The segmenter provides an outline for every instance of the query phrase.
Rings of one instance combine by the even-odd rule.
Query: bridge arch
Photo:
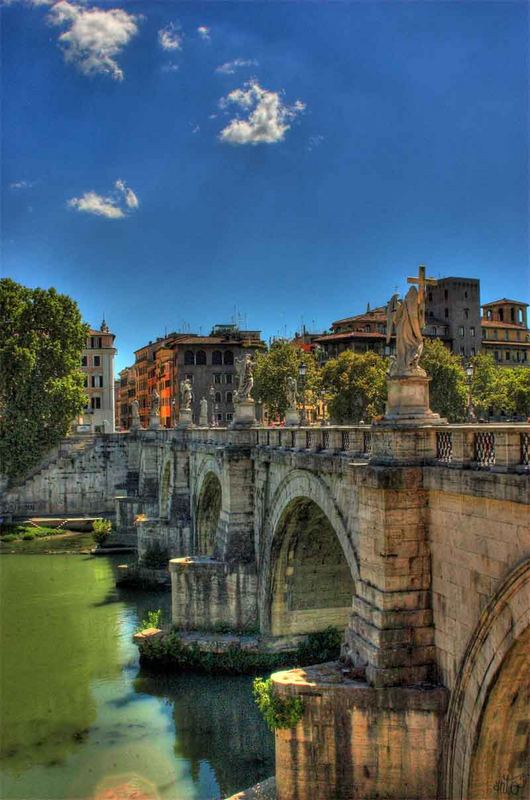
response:
[[[159,515],[161,519],[169,519],[171,512],[171,507],[173,495],[174,480],[175,470],[173,453],[165,458],[163,462],[161,473],[159,499]]]
[[[530,610],[527,605],[530,588],[530,559],[526,559],[517,566],[505,580],[484,610],[479,623],[468,645],[451,697],[447,718],[444,770],[445,797],[455,800],[489,800],[503,795],[523,793],[522,787],[513,789],[522,775],[525,780],[528,729],[526,684],[527,660],[530,644]]]
[[[197,476],[194,509],[194,522],[195,548],[198,555],[213,555],[215,548],[215,540],[219,522],[222,503],[222,473],[217,460],[212,456],[207,456],[202,463]]]
[[[324,629],[330,625],[344,629],[349,621],[355,579],[358,575],[357,559],[344,517],[325,482],[319,477],[305,470],[292,470],[282,482],[274,494],[264,524],[264,548],[262,552],[260,604],[262,630],[275,636],[303,634]]]

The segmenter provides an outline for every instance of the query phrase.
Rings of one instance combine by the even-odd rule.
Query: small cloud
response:
[[[66,0],[61,0],[53,5],[48,16],[50,24],[67,28],[59,37],[58,41],[64,53],[65,60],[74,64],[84,75],[108,74],[115,80],[123,80],[124,74],[115,59],[138,32],[138,16],[130,14],[121,9],[108,9],[80,6]]]
[[[307,153],[312,151],[321,145],[325,138],[323,135],[316,135],[309,137],[308,142],[306,147]]]
[[[21,181],[16,181],[9,184],[9,189],[17,191],[28,189],[34,187],[34,182],[23,180],[19,180]]]
[[[210,41],[210,28],[206,26],[200,26],[197,28],[197,32],[200,38],[206,41]]]
[[[183,36],[179,26],[173,23],[171,23],[158,31],[158,38],[160,46],[167,51],[182,50]]]
[[[197,134],[199,131],[200,133],[200,127],[197,123],[192,129],[192,134]]]
[[[123,180],[119,179],[114,184],[115,191],[107,196],[103,196],[93,191],[86,192],[80,197],[70,199],[67,204],[69,208],[73,208],[79,211],[105,217],[109,219],[120,219],[125,217],[127,212],[135,210],[139,207],[139,201],[137,196],[131,188],[127,186]]]
[[[226,75],[231,75],[235,73],[237,69],[252,66],[258,66],[257,60],[253,59],[245,59],[237,58],[237,59],[227,62],[217,67],[215,71],[216,73]]]
[[[284,104],[279,93],[267,90],[262,87],[255,81],[250,81],[241,89],[237,89],[229,93],[226,97],[221,99],[219,106],[224,109],[233,104],[248,112],[248,116],[243,119],[239,117],[232,119],[229,123],[219,134],[221,141],[239,145],[248,144],[274,143],[284,140],[286,132],[291,128],[290,123],[305,110],[305,104],[299,100],[290,106]]]
[[[164,65],[161,68],[163,72],[177,72],[179,69],[179,65],[176,64],[172,62],[169,63]]]

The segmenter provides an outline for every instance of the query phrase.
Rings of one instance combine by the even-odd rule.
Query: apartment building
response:
[[[87,397],[87,404],[79,420],[81,428],[93,432],[115,432],[114,359],[116,352],[114,345],[115,336],[109,329],[107,323],[103,320],[99,329],[90,329],[86,345],[82,353],[81,364],[81,369],[84,375],[84,384]]]
[[[508,367],[521,366],[530,366],[530,333],[527,323],[527,314],[528,304],[524,302],[503,298],[482,305],[483,312],[481,321],[482,337],[482,348],[484,352],[491,353],[499,365]]]

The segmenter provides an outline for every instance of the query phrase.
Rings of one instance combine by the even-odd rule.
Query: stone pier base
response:
[[[223,628],[240,631],[257,629],[257,575],[254,565],[221,562],[207,557],[186,557],[173,559],[169,562],[172,586],[172,621],[175,628],[182,630],[208,630]]]
[[[400,800],[435,800],[438,796],[438,766],[441,748],[441,728],[447,702],[447,690],[440,688],[374,688],[363,682],[353,680],[344,675],[340,663],[328,664],[274,673],[273,678],[275,692],[282,697],[301,697],[304,704],[303,717],[295,728],[276,730],[276,772],[277,800]]]

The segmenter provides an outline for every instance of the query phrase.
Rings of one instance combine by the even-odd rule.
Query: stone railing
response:
[[[432,442],[434,453],[434,463],[460,468],[487,469],[498,471],[511,471],[530,472],[530,425],[488,424],[452,425],[436,429],[433,434],[436,440]]]
[[[284,427],[259,427],[235,431],[228,428],[191,428],[181,432],[189,443],[219,446],[239,443],[254,447],[342,455],[368,460],[373,457],[373,463],[419,463],[457,468],[530,473],[530,424],[455,424],[453,425],[400,428],[363,425]],[[411,451],[408,446],[411,439],[416,440]],[[169,437],[174,434],[169,430],[163,433]]]

